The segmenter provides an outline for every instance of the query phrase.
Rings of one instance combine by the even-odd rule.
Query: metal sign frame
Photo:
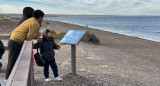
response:
[[[86,32],[87,31],[81,30],[69,30],[66,34],[62,39],[60,42],[62,43],[71,44],[71,71],[73,75],[76,75],[76,46],[79,42],[80,40]]]

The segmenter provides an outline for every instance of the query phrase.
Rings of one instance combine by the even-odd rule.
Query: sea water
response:
[[[141,38],[158,42],[160,42],[160,16],[75,16],[71,17],[54,17],[46,18],[44,19],[58,21],[74,24],[83,26],[87,26],[93,28],[105,31],[114,32],[112,33],[117,33],[129,36],[137,37]]]

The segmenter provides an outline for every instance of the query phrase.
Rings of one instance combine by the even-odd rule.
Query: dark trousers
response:
[[[0,59],[2,59],[2,57],[5,51],[4,45],[1,41],[0,39]]]
[[[3,55],[5,51],[5,50],[0,48],[0,58],[1,60]]]
[[[49,64],[53,72],[54,76],[54,77],[58,77],[58,68],[55,61],[55,57],[54,59],[50,60],[51,61],[45,60],[44,70],[44,74],[45,78],[49,78]]]
[[[2,55],[3,55],[5,50],[0,48],[0,61],[2,59]],[[0,62],[0,67],[2,66],[2,63]],[[1,69],[1,68],[0,69]]]
[[[6,78],[7,80],[13,68],[20,53],[22,46],[21,44],[15,41],[11,40],[9,40],[8,45],[9,52],[8,55],[8,63],[6,71]]]

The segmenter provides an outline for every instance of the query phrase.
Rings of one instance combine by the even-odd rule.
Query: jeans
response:
[[[44,74],[45,78],[49,78],[49,64],[53,72],[55,78],[59,76],[58,73],[58,68],[55,61],[55,57],[54,59],[47,61],[49,60],[45,60],[44,70]]]

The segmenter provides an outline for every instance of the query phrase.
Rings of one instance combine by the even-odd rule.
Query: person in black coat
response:
[[[3,54],[4,54],[5,50],[4,46],[1,40],[0,41],[0,71],[2,66],[2,60],[1,62],[2,58]]]
[[[32,7],[25,7],[23,10],[23,16],[18,23],[18,26],[26,20],[32,17],[34,10]]]
[[[34,10],[32,7],[24,7],[23,12],[23,16],[22,17],[19,21],[17,25],[17,27],[26,20],[32,17]],[[11,35],[11,33],[8,34]]]
[[[63,80],[63,79],[59,77],[57,64],[56,64],[54,56],[55,56],[55,52],[54,49],[59,50],[60,48],[60,46],[55,43],[54,39],[51,35],[51,33],[48,29],[44,29],[44,31],[43,29],[41,33],[43,37],[42,39],[44,40],[42,42],[37,44],[40,48],[40,53],[42,57],[45,61],[44,70],[45,81],[49,81],[53,80],[49,78],[49,66],[50,66],[53,72],[55,79],[56,80],[60,81]]]

